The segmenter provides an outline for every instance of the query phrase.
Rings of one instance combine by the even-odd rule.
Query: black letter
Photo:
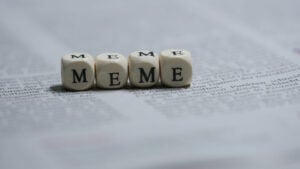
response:
[[[151,81],[149,82],[154,82],[155,80],[154,76],[156,75],[154,73],[155,67],[151,67],[148,75],[146,74],[143,68],[139,68],[140,72],[140,79],[139,83],[144,83],[143,78],[144,76],[145,81],[148,82],[151,76]]]
[[[84,58],[85,58],[84,54],[82,54],[78,56],[75,55],[71,55],[72,60],[74,58],[81,58],[79,57]]]
[[[139,52],[139,56],[148,56],[149,55],[154,57],[154,53],[152,51],[147,53]]]
[[[183,55],[182,51],[172,51],[172,54],[175,55]]]
[[[109,59],[118,59],[119,58],[118,55],[107,55]]]
[[[181,76],[182,68],[178,67],[176,68],[172,68],[173,72],[173,80],[171,81],[182,81],[183,79],[183,77],[182,77],[178,79],[177,80],[176,76]],[[179,70],[181,71],[176,71]]]
[[[114,73],[109,73],[110,77],[110,86],[115,86],[120,85],[119,76],[119,72],[112,72]],[[114,83],[113,84],[114,80],[118,81],[118,83]],[[114,76],[115,75],[117,76]]]
[[[86,69],[82,69],[80,76],[78,74],[76,70],[74,69],[72,69],[73,75],[73,83],[76,83],[76,78],[79,83],[83,77],[83,82],[87,82],[86,77]]]

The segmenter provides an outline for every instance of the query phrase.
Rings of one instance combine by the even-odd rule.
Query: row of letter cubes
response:
[[[189,51],[177,49],[170,49],[162,51],[159,56],[152,51],[137,51],[133,52],[129,55],[128,59],[119,53],[104,53],[99,55],[95,58],[86,53],[74,53],[63,56],[61,62],[61,73],[63,86],[68,89],[75,90],[86,90],[90,88],[94,85],[95,79],[97,87],[109,89],[120,88],[124,87],[127,83],[129,76],[130,84],[133,86],[141,88],[151,87],[155,85],[159,82],[159,79],[164,86],[173,87],[184,87],[190,85],[192,77],[192,72],[191,55]]]

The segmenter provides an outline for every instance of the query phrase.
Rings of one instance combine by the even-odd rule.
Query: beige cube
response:
[[[128,76],[128,68],[127,59],[122,55],[118,53],[105,53],[98,55],[95,60],[96,70],[96,82],[98,87],[103,88],[109,89],[120,88],[126,85],[127,84]]]
[[[61,62],[61,74],[63,86],[68,89],[75,90],[86,90],[92,87],[94,83],[95,78],[94,63],[94,58],[90,55],[86,53],[72,53],[66,55],[62,57]]]
[[[192,63],[191,54],[189,51],[180,49],[167,49],[169,50],[165,50],[160,53],[160,69],[161,81],[163,85],[170,87],[183,87],[188,86],[191,84],[192,78]]]
[[[159,58],[157,54],[152,51],[135,51],[130,54],[128,59],[129,73],[129,77],[131,85],[142,88],[145,87],[150,87],[156,85],[159,79]]]

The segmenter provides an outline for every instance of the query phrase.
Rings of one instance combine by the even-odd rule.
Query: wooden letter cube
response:
[[[94,58],[90,55],[86,53],[71,53],[73,54],[68,54],[62,57],[61,62],[61,74],[63,86],[68,89],[75,90],[86,90],[92,87],[94,83],[95,76],[94,65]]]
[[[162,84],[167,86],[170,87],[181,87],[188,86],[191,84],[192,76],[192,67],[191,54],[189,51],[178,49],[167,49],[169,50],[165,50],[160,53],[160,68],[161,80]]]
[[[96,82],[98,87],[103,88],[111,89],[116,88],[120,88],[126,85],[127,84],[128,76],[128,68],[127,59],[122,55],[118,53],[105,53],[97,56],[95,60],[96,68]]]
[[[159,79],[159,58],[157,54],[156,54],[152,51],[135,51],[130,54],[128,59],[129,69],[129,75],[130,83],[134,86],[143,88],[144,87],[150,87],[156,85]]]

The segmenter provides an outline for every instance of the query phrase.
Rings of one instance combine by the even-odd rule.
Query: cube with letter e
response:
[[[119,88],[123,87],[127,84],[128,74],[128,68],[127,59],[122,55],[118,53],[105,53],[98,55],[95,60],[96,70],[96,78],[97,86],[101,88],[110,89]]]
[[[160,53],[160,69],[161,81],[163,85],[170,87],[181,87],[188,86],[191,84],[192,76],[192,68],[191,53],[188,51],[180,49],[167,49],[169,50],[165,50]]]

